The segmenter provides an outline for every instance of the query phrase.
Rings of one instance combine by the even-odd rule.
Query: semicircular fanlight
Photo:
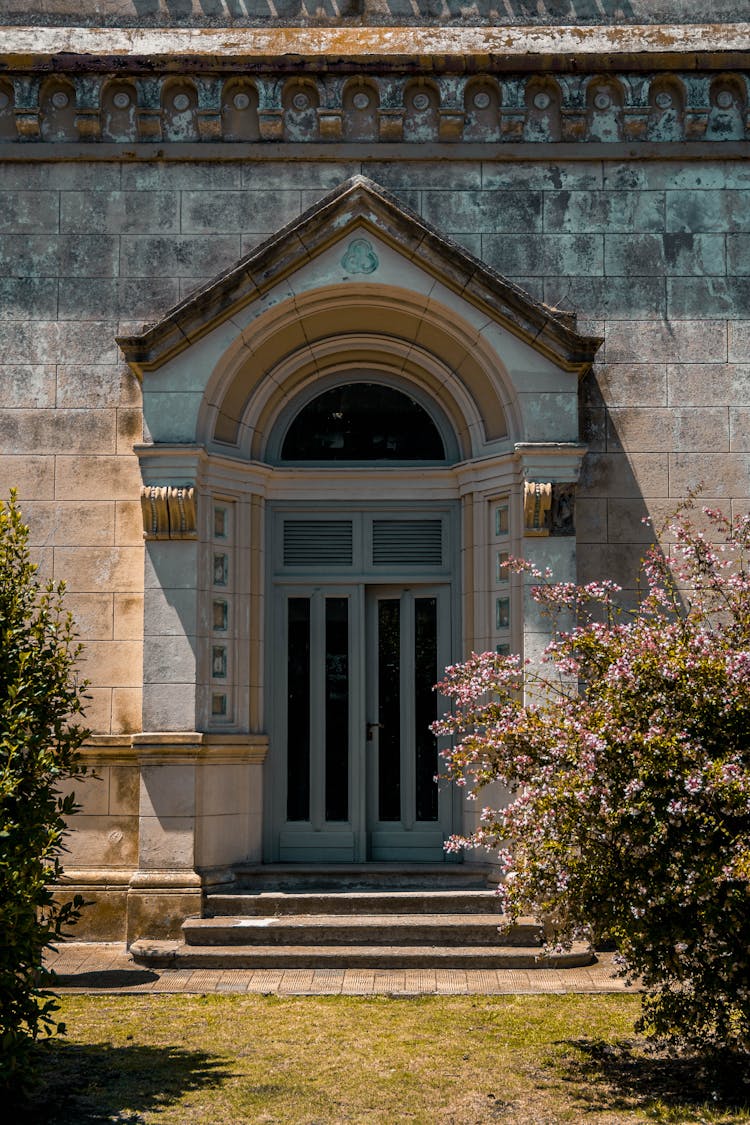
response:
[[[433,420],[424,408],[408,395],[391,387],[374,383],[361,382],[334,387],[320,394],[305,405],[294,418],[284,439],[281,454],[282,461],[361,461],[382,460],[405,461],[445,461],[446,455],[443,440]]]

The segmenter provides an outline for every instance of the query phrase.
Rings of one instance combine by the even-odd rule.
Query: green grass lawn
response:
[[[205,996],[66,996],[60,1014],[67,1023],[69,1035],[42,1050],[42,1087],[32,1110],[13,1120],[78,1125],[90,1122],[173,1125],[267,1123],[316,1125],[329,1122],[414,1123],[546,1125],[562,1122],[616,1124],[641,1121],[711,1123],[750,1122],[750,1068],[743,1074],[712,1073],[696,1059],[676,1060],[648,1054],[631,1029],[640,1004],[636,996],[619,995],[403,997],[289,997],[212,994]]]

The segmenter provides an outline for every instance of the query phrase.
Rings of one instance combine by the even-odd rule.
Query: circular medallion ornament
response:
[[[474,107],[481,110],[488,108],[491,100],[489,94],[485,91],[478,91],[473,98]]]
[[[173,100],[174,109],[180,112],[187,110],[190,104],[190,100],[187,94],[183,93],[178,93]]]
[[[362,238],[352,239],[349,244],[345,254],[341,261],[341,265],[348,274],[371,274],[378,268],[379,260],[370,242]]]
[[[294,95],[292,102],[295,109],[302,111],[308,108],[310,104],[308,96],[304,93],[301,92]]]
[[[730,91],[728,90],[721,90],[716,97],[716,102],[719,107],[726,110],[732,106],[734,100]]]
[[[420,111],[426,110],[430,104],[430,100],[427,94],[421,93],[416,93],[412,99],[412,104],[415,110]]]
[[[594,100],[594,106],[599,110],[605,110],[611,107],[611,98],[609,94],[603,91],[596,94]]]
[[[247,109],[250,104],[250,99],[248,94],[244,92],[237,92],[233,98],[233,104],[234,108],[241,111]]]
[[[657,107],[664,110],[672,107],[673,101],[671,94],[665,91],[662,91],[656,94],[655,101]]]
[[[369,108],[370,102],[369,96],[363,92],[358,92],[353,96],[352,103],[354,108],[361,111]]]
[[[118,109],[125,109],[129,107],[131,103],[130,95],[124,91],[119,91],[114,94],[113,101],[114,106]]]
[[[550,96],[545,91],[539,91],[534,97],[533,101],[534,107],[540,110],[545,110],[550,106],[551,100]]]
[[[51,100],[54,107],[60,109],[67,107],[69,103],[69,96],[63,91],[59,90],[53,94]]]

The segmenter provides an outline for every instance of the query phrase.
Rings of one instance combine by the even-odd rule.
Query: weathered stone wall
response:
[[[131,444],[140,439],[139,387],[118,353],[114,338],[161,314],[200,282],[216,274],[347,177],[361,170],[474,254],[549,304],[579,312],[581,330],[605,336],[599,364],[582,389],[583,435],[591,443],[577,505],[581,578],[610,575],[632,588],[638,556],[650,534],[640,519],[660,515],[702,481],[705,499],[744,508],[750,496],[750,257],[750,171],[742,160],[639,160],[464,159],[412,159],[405,160],[261,159],[218,162],[35,162],[0,164],[3,394],[0,416],[0,490],[17,484],[44,572],[66,580],[87,651],[86,671],[92,680],[89,720],[98,731],[138,730],[140,713],[143,556],[138,496],[140,479]]]

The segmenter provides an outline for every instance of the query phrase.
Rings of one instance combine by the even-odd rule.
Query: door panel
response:
[[[450,831],[450,793],[441,793],[434,779],[438,768],[437,745],[428,725],[437,717],[438,698],[432,688],[450,657],[449,586],[376,587],[354,584],[343,587],[296,588],[279,591],[277,687],[278,745],[283,751],[275,789],[279,861],[444,860],[443,841]]]
[[[368,592],[368,715],[374,717],[368,725],[368,817],[369,857],[374,860],[406,859],[440,861],[444,858],[443,841],[450,830],[450,795],[442,792],[434,779],[438,769],[437,741],[428,728],[438,715],[438,698],[432,688],[449,659],[448,620],[448,590],[444,587],[425,589],[416,588],[407,590],[375,589]]]
[[[357,676],[358,653],[352,637],[361,613],[359,591],[355,588],[347,590],[292,590],[282,600],[280,659],[277,666],[281,689],[285,753],[281,789],[284,795],[277,855],[281,861],[352,861],[359,858],[354,825],[358,819],[356,807],[352,808],[352,796],[359,784],[357,756],[351,752],[355,739],[355,723],[359,709],[352,679]]]

